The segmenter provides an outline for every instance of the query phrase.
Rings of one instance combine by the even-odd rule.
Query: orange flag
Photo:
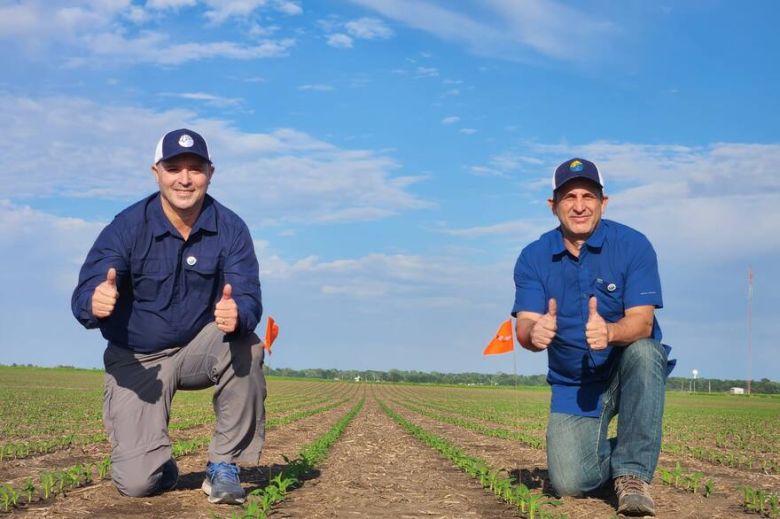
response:
[[[268,316],[267,326],[266,330],[265,339],[265,344],[264,349],[271,355],[271,347],[279,332],[279,326],[277,325],[272,317]]]
[[[512,321],[510,319],[502,323],[495,336],[485,349],[483,355],[501,354],[513,351],[513,338]]]

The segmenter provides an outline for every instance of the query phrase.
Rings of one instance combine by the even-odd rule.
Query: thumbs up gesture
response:
[[[551,298],[548,303],[548,309],[547,313],[537,320],[531,330],[531,344],[540,350],[546,349],[555,337],[557,329],[557,303],[555,299]]]
[[[224,284],[222,299],[216,304],[214,314],[216,323],[218,328],[225,333],[232,333],[238,328],[238,308],[236,303],[232,296],[232,286],[229,284]]]
[[[589,315],[585,332],[587,342],[591,349],[596,350],[601,350],[606,348],[609,343],[609,331],[606,322],[598,312],[597,307],[597,300],[595,296],[591,296],[588,303],[589,311]]]
[[[116,279],[116,269],[112,267],[108,270],[105,281],[101,282],[94,290],[91,300],[92,314],[97,318],[105,318],[109,316],[113,313],[119,295],[117,290]]]

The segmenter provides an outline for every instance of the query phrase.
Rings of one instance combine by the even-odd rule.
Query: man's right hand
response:
[[[530,336],[532,345],[539,350],[543,350],[548,347],[555,337],[557,329],[557,320],[556,316],[557,310],[557,304],[555,299],[551,298],[548,303],[548,312],[541,317],[536,321],[531,329]]]
[[[91,299],[92,313],[96,318],[105,318],[109,316],[113,313],[118,297],[118,293],[116,283],[116,269],[112,267],[107,271],[106,280],[96,287]]]

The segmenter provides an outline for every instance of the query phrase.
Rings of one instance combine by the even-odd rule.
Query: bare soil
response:
[[[332,449],[317,478],[306,482],[303,487],[292,492],[288,498],[273,510],[271,518],[335,518],[363,517],[382,518],[503,518],[516,517],[514,508],[499,502],[476,482],[439,455],[407,433],[380,410],[374,399],[369,397],[364,408],[345,431],[344,436]]]

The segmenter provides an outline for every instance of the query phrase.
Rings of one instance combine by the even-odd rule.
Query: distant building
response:
[[[358,375],[354,377],[354,381],[356,382],[360,382],[361,379],[360,375]]]
[[[732,394],[744,394],[745,392],[744,388],[740,387],[732,387],[729,389],[729,393]]]

